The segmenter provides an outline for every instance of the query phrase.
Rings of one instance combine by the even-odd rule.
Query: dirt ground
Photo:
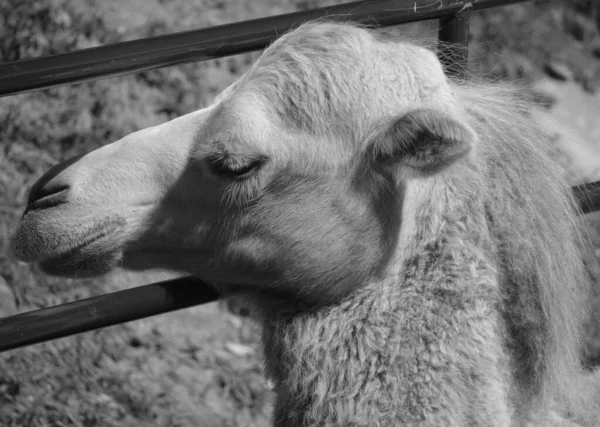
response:
[[[248,319],[232,314],[216,303],[0,354],[0,427],[73,426],[77,427],[172,426],[267,426],[272,402],[271,390],[261,373],[262,364],[258,330]],[[254,53],[202,63],[186,65],[0,99],[0,316],[48,306],[166,278],[165,273],[131,274],[120,271],[100,279],[69,280],[46,277],[35,268],[15,261],[8,252],[8,240],[25,204],[28,188],[46,169],[57,162],[115,140],[134,130],[163,122],[207,104],[213,96],[241,75],[258,54]],[[475,75],[521,82],[550,106],[536,118],[556,130],[558,144],[567,156],[574,183],[600,179],[600,91],[600,7],[595,0],[533,2],[475,13],[471,22],[470,69]],[[243,20],[335,3],[311,0],[257,0],[250,2],[214,0],[103,0],[0,0],[0,61],[4,62],[137,38]],[[436,37],[436,22],[409,25],[391,31],[419,37]],[[600,257],[599,214],[589,215],[589,229],[597,251],[592,257]],[[600,329],[590,328],[590,357],[600,355]]]

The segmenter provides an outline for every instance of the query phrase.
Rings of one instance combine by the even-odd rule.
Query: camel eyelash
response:
[[[252,172],[257,170],[266,162],[266,158],[264,156],[256,157],[241,157],[218,154],[214,154],[207,157],[207,162],[210,169],[216,175],[241,178],[248,175]]]

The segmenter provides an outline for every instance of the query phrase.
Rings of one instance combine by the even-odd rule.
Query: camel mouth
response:
[[[115,267],[121,257],[122,235],[126,222],[123,216],[108,215],[100,217],[84,212],[70,212],[71,221],[65,220],[65,212],[55,212],[51,209],[28,211],[23,217],[12,239],[11,248],[14,255],[21,261],[39,264],[42,270],[48,274],[64,276],[85,276],[102,274]]]
[[[44,273],[55,276],[70,277],[91,277],[101,275],[107,273],[118,265],[122,257],[122,249],[107,242],[111,236],[110,230],[108,230],[96,234],[88,236],[79,243],[69,245],[52,252],[46,252],[43,257],[39,257],[28,262],[35,262]]]
[[[43,253],[43,256],[38,256],[33,260],[27,259],[28,262],[34,262],[38,264],[42,271],[48,274],[56,276],[73,277],[88,277],[100,275],[108,272],[117,266],[122,256],[122,249],[106,243],[112,234],[107,230],[94,235],[87,236],[84,240],[77,244],[73,244],[60,248],[55,251]],[[24,254],[21,253],[16,256]]]

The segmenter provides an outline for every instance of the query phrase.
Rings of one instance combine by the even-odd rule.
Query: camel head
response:
[[[415,181],[426,182],[452,172],[452,165],[466,156],[475,141],[472,130],[464,124],[438,60],[432,52],[411,44],[386,41],[362,28],[330,23],[307,24],[275,41],[247,74],[225,91],[210,106],[158,126],[138,131],[120,140],[50,169],[31,189],[28,204],[11,244],[19,260],[38,263],[49,274],[78,276],[102,274],[118,266],[130,269],[166,268],[199,276],[224,292],[257,292],[274,297],[317,303],[335,301],[367,281],[383,274],[402,242],[401,232],[411,211],[404,202],[407,188]]]

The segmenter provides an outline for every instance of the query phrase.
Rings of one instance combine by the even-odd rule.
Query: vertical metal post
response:
[[[447,74],[456,78],[465,78],[467,74],[468,56],[469,23],[471,8],[471,4],[467,3],[456,15],[450,16],[439,20],[438,43],[438,50],[441,61]]]

